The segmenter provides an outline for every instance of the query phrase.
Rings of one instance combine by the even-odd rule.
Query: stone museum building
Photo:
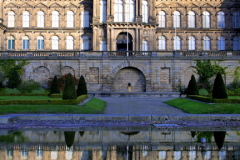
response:
[[[79,1],[72,0],[0,0],[0,56],[6,58],[16,58],[20,57],[30,60],[30,64],[25,68],[25,79],[31,78],[44,84],[48,78],[58,74],[59,61],[63,64],[63,73],[73,73],[77,77],[83,74],[87,81],[89,90],[95,92],[127,92],[128,85],[132,86],[132,92],[149,92],[174,91],[180,83],[186,87],[192,73],[198,76],[193,72],[196,59],[226,60],[221,65],[232,65],[229,70],[238,65],[240,41],[240,3],[235,0],[228,1],[218,0],[196,0],[192,1],[184,0],[86,0]],[[225,79],[228,85],[232,82],[231,76],[227,75]]]

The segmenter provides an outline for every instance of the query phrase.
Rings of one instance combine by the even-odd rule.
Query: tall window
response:
[[[27,160],[28,158],[28,151],[24,148],[22,148],[21,155],[21,160]]]
[[[89,12],[87,11],[83,11],[82,14],[82,18],[81,16],[82,20],[81,23],[81,27],[89,27]]]
[[[23,27],[29,27],[30,23],[30,15],[28,11],[24,11],[23,14]]]
[[[89,40],[87,36],[83,36],[82,39],[83,41],[82,46],[82,50],[89,50]]]
[[[68,36],[67,39],[67,49],[69,50],[73,50],[74,48],[74,38],[72,36]]]
[[[211,45],[210,42],[210,38],[207,36],[206,35],[203,39],[203,50],[210,50]]]
[[[24,36],[23,38],[22,49],[29,49],[29,37],[28,36]]]
[[[195,28],[195,13],[192,11],[191,10],[188,14],[188,28]]]
[[[166,50],[166,38],[164,36],[160,36],[159,39],[159,50]]]
[[[206,11],[204,11],[203,14],[203,28],[210,28],[210,13]]]
[[[164,28],[166,27],[166,15],[164,11],[160,11],[159,14],[159,27]]]
[[[142,2],[142,15],[143,19],[142,22],[148,23],[148,2],[145,0]]]
[[[106,41],[101,41],[100,44],[100,51],[106,51],[107,50]]]
[[[144,40],[142,43],[142,51],[148,51],[149,50],[148,45],[148,41]],[[146,52],[142,54],[146,55],[149,53]]]
[[[38,27],[44,27],[44,12],[43,11],[39,11],[38,14],[38,22],[37,23]]]
[[[218,50],[225,50],[225,38],[221,36],[218,38]]]
[[[54,50],[58,50],[59,48],[59,38],[57,36],[53,36],[52,39],[52,49]]]
[[[40,35],[37,39],[37,49],[44,49],[44,38],[41,36]]]
[[[103,1],[104,0],[100,1],[100,23],[106,22],[106,9],[107,11],[106,7],[107,9],[107,4],[105,0]]]
[[[72,11],[68,11],[67,14],[67,27],[74,27],[74,13]]]
[[[174,37],[174,50],[180,50],[181,48],[181,38],[179,36],[175,36],[177,37]]]
[[[13,11],[9,11],[11,12],[8,12],[8,27],[15,27],[15,13]]]
[[[240,20],[239,12],[234,12],[233,15],[233,28],[239,28],[240,27],[239,22],[240,21],[239,18]]]
[[[14,49],[14,47],[15,41],[13,36],[9,36],[8,39],[8,49]]]
[[[52,14],[52,27],[59,27],[59,12],[55,11],[53,11]]]
[[[191,36],[189,38],[189,43],[188,47],[189,45],[189,50],[195,50],[195,45],[196,47],[195,42],[195,37]]]
[[[115,0],[114,3],[114,22],[123,22],[123,1],[121,0]]]
[[[125,16],[125,22],[134,22],[135,20],[135,8],[134,1],[132,0],[126,0]]]
[[[174,18],[173,16],[174,20],[174,24],[173,27],[175,27],[180,28],[181,26],[181,16],[180,12],[176,11],[174,13]]]
[[[220,11],[222,12],[218,12],[218,28],[225,28],[225,16],[224,12]]]
[[[233,50],[240,50],[240,46],[239,48],[240,44],[239,41],[240,43],[239,38],[240,37],[235,37],[237,36],[233,37]]]

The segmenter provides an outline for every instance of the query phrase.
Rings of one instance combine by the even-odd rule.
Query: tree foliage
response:
[[[50,94],[59,94],[60,92],[60,85],[59,87],[57,76],[55,75],[51,85]]]
[[[222,76],[220,72],[218,72],[216,79],[215,79],[212,93],[212,97],[216,99],[227,99],[228,97],[224,83],[223,78],[222,80]]]
[[[11,68],[11,69],[8,74],[8,79],[7,84],[9,88],[17,88],[21,83],[21,79],[19,73],[17,72],[18,68],[17,67],[15,68]]]
[[[64,87],[63,97],[61,98],[66,99],[75,99],[77,98],[77,94],[76,92],[74,79],[71,73],[69,73],[66,78],[65,89]]]
[[[187,94],[192,95],[199,95],[199,93],[196,80],[194,74],[193,76],[192,74],[191,79],[189,82],[187,90]]]
[[[77,96],[86,95],[87,93],[87,88],[85,80],[83,76],[81,75],[80,79],[79,80],[77,91]]]

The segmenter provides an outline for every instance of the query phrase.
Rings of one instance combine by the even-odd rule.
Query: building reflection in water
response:
[[[16,136],[11,134],[3,136],[0,136],[1,141],[0,150],[0,160],[240,160],[240,137],[237,131],[219,132],[214,132],[213,134],[209,134],[209,132],[198,132],[194,133],[189,131],[162,131],[146,131],[130,132],[108,131],[70,131],[72,132],[54,131],[39,132],[33,131],[23,131]],[[201,142],[197,141],[199,139],[205,139]],[[205,140],[207,139],[211,141],[211,143]],[[20,141],[19,139],[24,139],[24,141]]]

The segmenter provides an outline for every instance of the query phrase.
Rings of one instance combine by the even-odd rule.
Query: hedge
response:
[[[12,105],[16,104],[27,105],[74,105],[78,104],[88,98],[88,95],[83,95],[78,97],[77,98],[77,99],[61,100],[0,100],[0,105]]]
[[[187,95],[188,98],[197,100],[205,102],[214,103],[240,103],[240,99],[215,99],[207,97],[201,96],[191,95]]]
[[[52,94],[51,93],[50,98],[62,98],[62,94]]]
[[[0,96],[49,96],[49,93],[40,94],[38,93],[19,93],[21,94],[15,93],[0,93]]]

